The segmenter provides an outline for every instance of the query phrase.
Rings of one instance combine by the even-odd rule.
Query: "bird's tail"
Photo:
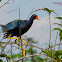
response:
[[[0,35],[3,31],[4,35],[3,39],[4,37],[4,39],[8,37],[9,33],[8,35],[7,28],[7,26],[5,25],[1,25],[0,23],[0,27],[3,29],[0,29]]]
[[[2,28],[2,32],[6,32],[7,30],[7,26],[5,25],[1,25],[0,23],[0,25]]]

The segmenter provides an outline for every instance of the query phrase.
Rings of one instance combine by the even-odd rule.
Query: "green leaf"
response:
[[[54,28],[52,31],[56,30],[60,31],[62,29],[58,28]]]
[[[62,56],[62,50],[58,50],[57,52],[56,50],[54,55],[55,55],[58,59],[61,54]]]
[[[43,54],[44,53],[51,58],[53,58],[56,62],[60,62],[62,54],[62,50],[55,51],[53,50],[43,50]]]
[[[43,54],[44,53],[48,56],[54,59],[56,59],[56,56],[54,55],[55,51],[51,50],[43,50]]]
[[[0,43],[0,48],[2,46]]]
[[[0,1],[1,3],[1,0]]]
[[[43,61],[45,60],[39,56],[35,56],[36,60]]]
[[[35,51],[31,46],[27,51],[27,53],[31,54],[32,53],[37,53],[36,49]]]
[[[56,23],[52,23],[55,24],[62,26],[62,24]]]
[[[62,30],[60,30],[59,35],[61,41],[62,39]]]
[[[59,19],[62,20],[62,17],[55,17],[55,19]]]
[[[12,55],[9,55],[10,58],[15,58],[19,58],[22,57],[21,51],[20,53],[14,54],[13,55],[13,57],[12,56]]]
[[[3,46],[0,44],[0,48],[2,46],[2,47],[4,51],[4,46]]]
[[[46,12],[47,11],[50,15],[51,12],[54,12],[54,10],[49,10],[48,8],[44,8]]]

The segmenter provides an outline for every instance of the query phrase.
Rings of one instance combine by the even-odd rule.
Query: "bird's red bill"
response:
[[[37,15],[36,18],[38,20],[40,20]]]

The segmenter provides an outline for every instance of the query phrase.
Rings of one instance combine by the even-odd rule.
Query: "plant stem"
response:
[[[57,31],[55,42],[54,46],[54,50],[55,50],[56,42],[58,34],[59,31]],[[58,28],[59,28],[59,27],[58,26]]]
[[[59,50],[61,42],[61,38],[60,41],[58,49]],[[61,23],[62,25],[62,20]],[[61,28],[61,27],[60,26],[60,28]]]
[[[49,15],[49,19],[50,31],[50,35],[49,42],[49,46],[50,48],[51,38],[51,27],[50,16],[50,12]]]

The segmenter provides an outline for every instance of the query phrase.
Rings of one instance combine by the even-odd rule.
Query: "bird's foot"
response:
[[[10,34],[8,37],[8,39],[17,39],[17,44],[18,42],[18,40],[21,38],[19,37],[15,38],[13,37],[9,37],[13,34]]]
[[[11,34],[7,37],[10,39],[19,39],[20,37],[15,38],[13,37],[9,37],[13,34]]]
[[[8,37],[8,39],[17,39],[16,45],[17,44],[18,46],[18,40],[19,42],[20,37],[14,38],[10,36],[12,35],[11,33]],[[22,46],[19,46],[22,52],[24,51],[24,58],[26,55],[26,53],[25,49],[22,48]],[[23,43],[26,44],[28,43],[23,39],[24,43],[23,41]],[[22,37],[23,38],[23,35]]]
[[[21,36],[24,44],[28,44],[27,43],[23,38],[23,36]]]

